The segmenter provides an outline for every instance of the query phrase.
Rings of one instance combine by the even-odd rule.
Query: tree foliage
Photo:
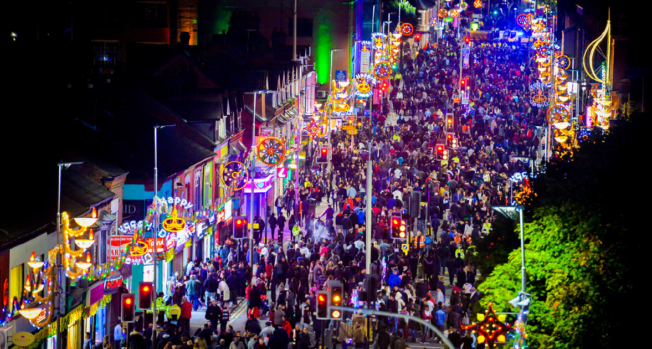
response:
[[[551,161],[545,172],[536,179],[533,186],[538,195],[530,222],[525,224],[527,281],[527,290],[533,297],[528,327],[530,348],[610,348],[625,347],[636,338],[630,328],[644,312],[633,301],[640,297],[640,287],[645,276],[640,261],[644,252],[639,236],[645,231],[642,221],[645,202],[639,189],[645,182],[633,180],[637,174],[642,174],[641,161],[646,159],[644,117],[639,117],[613,128],[607,135],[597,134],[570,157]],[[510,252],[506,262],[497,266],[479,287],[486,294],[480,303],[484,307],[493,302],[496,311],[515,311],[508,302],[520,291],[521,250],[517,248]]]

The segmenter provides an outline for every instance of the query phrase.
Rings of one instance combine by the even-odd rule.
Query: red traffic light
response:
[[[318,299],[319,303],[323,303],[327,301],[326,296],[323,294],[319,294]]]
[[[399,224],[399,222],[396,218],[395,220],[394,218],[393,223],[395,225]]]
[[[150,286],[144,286],[143,289],[143,291],[148,292],[150,290],[149,287]]]
[[[131,305],[132,303],[132,299],[130,298],[125,298],[125,304],[127,305]]]
[[[439,151],[443,150],[443,147],[442,146],[438,146],[437,149]]]
[[[236,225],[238,225],[238,226],[242,224],[243,221],[239,219],[237,220],[236,221]]]
[[[466,80],[462,79],[460,82],[463,87],[466,83]]]
[[[452,124],[452,120],[453,122],[452,118],[448,118],[447,121],[448,124]]]
[[[328,149],[326,148],[322,148],[321,151],[322,155],[326,155],[328,151]]]
[[[447,137],[449,140],[452,140],[452,134],[448,134]]]

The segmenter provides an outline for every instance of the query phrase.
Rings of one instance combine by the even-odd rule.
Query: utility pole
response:
[[[297,0],[294,0],[293,19],[293,54],[292,59],[293,61],[297,59]]]

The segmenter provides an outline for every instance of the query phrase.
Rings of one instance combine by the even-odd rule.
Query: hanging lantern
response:
[[[474,3],[474,7],[477,8],[481,8],[482,6],[482,1],[480,0],[475,0]]]

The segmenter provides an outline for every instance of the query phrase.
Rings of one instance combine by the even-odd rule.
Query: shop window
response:
[[[24,267],[21,263],[21,265],[15,267],[11,269],[10,275],[10,279],[9,286],[10,284],[9,295],[9,311],[13,310],[13,299],[15,298],[20,301],[22,296],[23,288],[25,280],[23,276],[24,274]]]

